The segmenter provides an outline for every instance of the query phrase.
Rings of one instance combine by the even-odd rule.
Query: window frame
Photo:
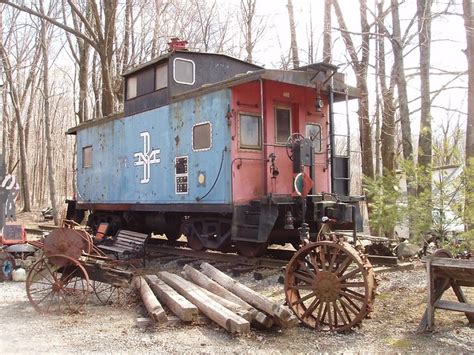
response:
[[[162,90],[163,89],[168,88],[169,84],[168,76],[169,72],[168,67],[168,62],[166,62],[155,66],[154,75],[154,91]],[[166,85],[160,88],[157,87],[158,71],[158,69],[162,69],[160,68],[165,68],[166,76]]]
[[[127,102],[129,100],[136,99],[134,98],[138,97],[138,75],[136,74],[129,76],[126,79],[126,98]],[[134,78],[135,80],[135,95],[132,97],[129,96],[130,91],[129,86],[129,80],[131,79]]]
[[[193,60],[182,58],[174,58],[173,63],[173,79],[176,83],[188,85],[194,85],[195,83],[196,75],[195,68],[195,64]],[[176,78],[176,61],[178,60],[192,63],[193,71],[193,78],[192,82],[186,82],[178,81]]]
[[[93,146],[91,145],[87,145],[82,147],[82,168],[85,169],[91,168],[93,164]],[[85,160],[86,153],[85,155],[86,150],[90,150],[90,156],[89,154],[90,160],[89,165],[86,165],[86,158]]]
[[[239,129],[238,135],[239,133],[238,147],[240,150],[253,151],[261,151],[263,146],[262,142],[263,124],[261,115],[259,113],[245,112],[239,112],[239,118],[238,125],[239,123],[238,131]],[[258,141],[258,146],[253,146],[243,145],[242,142],[242,133],[241,135],[242,122],[241,117],[243,116],[247,116],[256,117],[258,120],[258,129],[259,133],[258,137],[259,143]]]
[[[197,152],[208,151],[212,149],[213,142],[212,135],[212,123],[209,121],[202,121],[204,122],[200,122],[193,125],[191,134],[192,136],[192,148],[193,152]],[[194,148],[194,131],[195,127],[205,125],[209,125],[209,137],[210,135],[209,143],[209,147],[205,148],[197,149]]]
[[[278,127],[277,114],[277,110],[287,110],[289,113],[289,133],[288,137],[291,136],[292,132],[293,125],[292,122],[292,111],[291,107],[285,106],[276,106],[274,107],[274,111],[275,135],[275,144],[285,145],[287,144],[287,140],[284,142],[278,141]]]
[[[323,142],[322,135],[322,128],[321,124],[313,122],[306,122],[305,125],[305,138],[309,138],[311,137],[306,137],[306,130],[307,126],[318,126],[320,135],[319,142],[320,142],[319,147],[320,148],[318,151],[314,150],[314,153],[322,153],[323,151],[323,147],[322,140]],[[314,142],[313,139],[312,141]],[[314,149],[314,144],[313,147]]]

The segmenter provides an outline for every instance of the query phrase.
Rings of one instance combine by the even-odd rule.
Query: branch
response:
[[[82,33],[48,16],[44,15],[25,6],[16,4],[8,0],[0,0],[0,3],[6,4],[23,12],[25,12],[37,17],[42,18],[56,26],[82,39],[87,42],[99,52],[102,50],[94,40],[88,37]]]

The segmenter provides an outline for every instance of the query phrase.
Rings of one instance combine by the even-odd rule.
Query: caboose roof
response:
[[[232,87],[253,81],[264,80],[272,81],[311,88],[315,89],[315,76],[321,75],[321,71],[309,70],[306,67],[301,70],[284,70],[262,69],[255,71],[251,71],[243,74],[239,74],[229,79],[219,82],[211,84],[206,84],[196,89],[175,95],[171,97],[171,102],[177,102],[212,92]],[[348,99],[355,99],[361,94],[357,88],[346,85],[341,77],[334,76],[333,85],[334,101],[337,102],[345,100],[347,92]],[[124,113],[117,113],[104,118],[87,121],[75,127],[69,129],[66,133],[73,134],[82,129],[124,117]],[[323,86],[322,90],[327,91],[326,87]],[[159,62],[158,58],[153,63]],[[149,61],[146,66],[151,65]],[[134,70],[141,70],[136,68]]]
[[[174,50],[176,51],[169,52],[162,55],[147,62],[137,65],[121,74],[124,77],[142,70],[143,69],[158,63],[167,61],[171,57],[177,53],[181,54],[185,54],[192,55],[222,57],[238,62],[244,63],[248,65],[251,65],[255,67],[255,69],[261,69],[264,67],[251,63],[247,62],[231,56],[225,54],[215,53],[202,52],[183,50]]]
[[[301,70],[287,70],[263,69],[242,74],[238,74],[232,78],[217,83],[204,85],[197,89],[192,90],[172,96],[172,102],[174,102],[211,92],[235,86],[253,81],[262,80],[267,80],[311,88],[315,89],[315,76],[321,72],[317,71],[309,70],[306,67]],[[357,88],[346,85],[341,77],[334,76],[333,85],[332,89],[335,95],[335,102],[344,100],[346,96],[346,90],[349,99],[354,99],[360,96],[360,92]],[[323,86],[323,92],[328,90]]]

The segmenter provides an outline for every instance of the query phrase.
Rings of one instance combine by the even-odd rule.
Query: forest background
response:
[[[349,106],[351,115],[352,194],[366,194],[371,233],[392,236],[396,227],[405,226],[415,239],[431,229],[444,236],[461,231],[466,241],[472,238],[474,221],[474,6],[471,0],[155,0],[0,0],[0,140],[8,171],[15,169],[21,188],[19,207],[24,211],[52,206],[56,223],[63,200],[74,195],[75,181],[74,137],[64,135],[67,129],[89,119],[100,119],[123,109],[123,85],[121,73],[166,51],[169,38],[176,37],[187,40],[191,50],[223,53],[270,68],[291,69],[311,63],[323,61],[338,65],[348,83],[360,89],[361,97]]]

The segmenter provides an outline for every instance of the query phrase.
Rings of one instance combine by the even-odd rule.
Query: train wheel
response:
[[[268,244],[266,243],[260,243],[241,241],[236,241],[235,244],[239,254],[246,257],[252,258],[262,256],[266,252]]]
[[[196,251],[201,251],[205,250],[205,248],[199,238],[199,237],[192,233],[188,235],[186,235],[187,241],[188,246],[192,249]]]
[[[180,229],[180,235],[182,234],[186,236],[187,240],[187,243],[190,248],[196,251],[201,251],[205,250],[205,248],[198,236],[193,225],[193,221],[192,220],[188,220],[188,221],[183,222]]]
[[[311,243],[301,248],[292,258],[287,267],[285,277],[285,291],[287,303],[304,325],[317,330],[345,331],[360,323],[371,311],[376,287],[375,278],[371,265],[367,260],[363,260],[357,251],[350,244],[343,242],[321,241],[315,243]]]
[[[48,257],[44,257],[34,264],[28,274],[26,282],[26,289],[28,298],[33,307],[40,313],[52,313],[69,312],[76,313],[80,311],[86,303],[90,290],[89,278],[87,273],[83,266],[76,260],[68,256],[62,255],[51,255],[52,260],[59,261],[62,266],[56,264],[52,264]]]

